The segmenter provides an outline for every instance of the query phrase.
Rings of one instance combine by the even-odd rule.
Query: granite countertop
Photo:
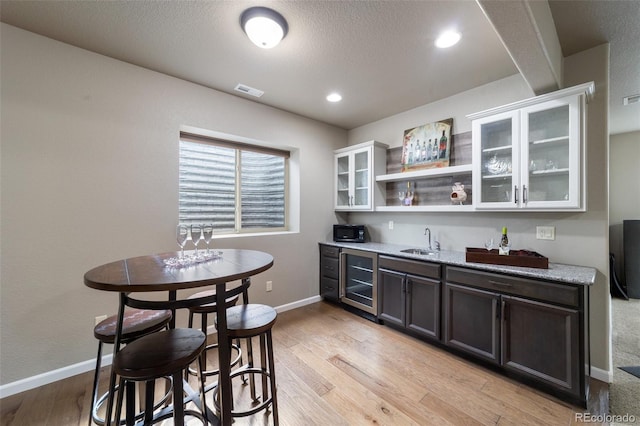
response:
[[[418,255],[400,252],[409,248],[425,248],[420,247],[371,242],[363,243],[347,243],[328,241],[321,244],[339,247],[375,252],[379,254],[394,256],[423,261],[429,261],[449,265],[461,266],[488,271],[559,282],[582,285],[591,285],[595,283],[596,272],[595,268],[554,263],[549,262],[549,269],[543,269],[467,262],[465,252],[443,250],[431,255]]]

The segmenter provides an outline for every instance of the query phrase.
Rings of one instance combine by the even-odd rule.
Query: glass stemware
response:
[[[192,241],[195,247],[195,251],[194,254],[197,259],[198,256],[198,244],[200,240],[202,237],[202,226],[198,224],[192,224],[191,227],[191,235]]]
[[[494,245],[494,241],[492,237],[491,239],[485,241],[484,244],[484,245],[488,252],[492,250]]]
[[[209,248],[209,245],[212,239],[213,233],[213,224],[203,224],[202,227],[202,234],[204,241],[206,245],[206,253],[208,256],[210,252]]]
[[[406,196],[406,192],[404,191],[399,191],[398,193],[398,197],[400,201],[400,205],[404,205]]]
[[[176,240],[181,249],[181,256],[180,256],[183,260],[184,256],[184,247],[188,238],[189,230],[187,226],[185,225],[178,225],[176,229]]]

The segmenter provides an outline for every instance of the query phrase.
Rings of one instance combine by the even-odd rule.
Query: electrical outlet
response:
[[[536,238],[540,240],[555,240],[555,227],[553,226],[537,226],[536,229]]]
[[[95,319],[94,325],[98,325],[101,322],[107,318],[107,315],[99,315],[101,316],[96,316]]]
[[[266,291],[268,292],[272,291],[272,281],[266,281]]]
[[[393,230],[394,228],[394,223],[391,219],[388,223],[388,226],[389,230]]]

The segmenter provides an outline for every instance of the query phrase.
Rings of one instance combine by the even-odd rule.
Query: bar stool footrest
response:
[[[106,423],[104,418],[99,417],[98,411],[102,405],[106,402],[109,396],[109,392],[105,392],[96,402],[96,403],[91,414],[93,422],[100,426],[105,426]],[[171,377],[165,376],[164,378],[168,383],[169,385],[165,394],[160,401],[157,402],[154,406],[154,410],[156,410],[166,403],[170,399],[172,395],[173,387],[173,383]],[[144,412],[136,413],[135,420],[137,421],[141,420],[144,416]],[[126,420],[124,419],[120,419],[119,425],[126,425]],[[119,385],[116,385],[114,389],[114,393],[119,392]]]
[[[237,350],[237,355],[232,361],[230,365],[232,367],[236,366],[242,358],[242,352],[240,347],[236,344],[231,344],[231,350]],[[220,374],[219,373],[219,370],[206,370],[202,372],[203,376],[208,377]],[[205,352],[211,349],[218,349],[218,343],[212,343],[214,344],[206,345]],[[188,373],[193,376],[198,376],[197,370],[191,367],[188,368]]]

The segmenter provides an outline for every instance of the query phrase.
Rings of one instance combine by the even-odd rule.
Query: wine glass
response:
[[[191,227],[191,235],[192,241],[195,247],[195,252],[194,254],[197,259],[198,256],[198,244],[200,240],[202,237],[202,225],[196,224],[192,224]]]
[[[178,225],[176,229],[176,240],[181,249],[181,259],[184,259],[184,247],[186,243],[188,237],[189,231],[188,227],[185,225]]]
[[[414,194],[414,192],[412,191],[407,191],[406,196],[405,205],[410,206],[413,204]]]
[[[204,241],[206,245],[206,253],[208,256],[210,252],[209,249],[209,245],[212,239],[213,233],[213,224],[203,224],[202,227],[202,234]]]
[[[398,194],[398,198],[400,201],[400,205],[404,205],[405,200],[406,196],[406,192],[404,191],[399,191]]]
[[[484,244],[485,248],[490,252],[493,248],[494,244],[494,242],[493,238],[490,239],[485,241]]]

